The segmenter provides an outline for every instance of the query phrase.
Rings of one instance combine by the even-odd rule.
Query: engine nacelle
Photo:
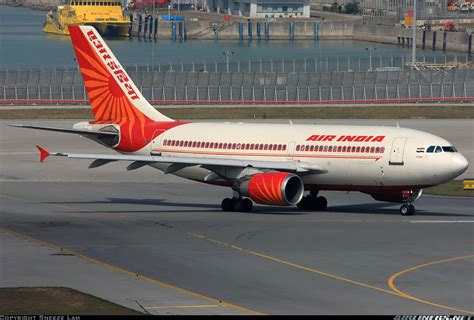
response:
[[[286,206],[289,205],[296,205],[302,198],[304,191],[304,185],[302,179],[298,176],[294,174],[282,172],[269,172],[267,173],[259,173],[237,180],[234,184],[232,188],[240,194],[249,197],[254,201],[261,204]]]

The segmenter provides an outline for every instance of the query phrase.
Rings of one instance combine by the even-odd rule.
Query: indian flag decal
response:
[[[423,147],[418,147],[416,150],[417,153],[424,153],[425,152],[425,148]]]

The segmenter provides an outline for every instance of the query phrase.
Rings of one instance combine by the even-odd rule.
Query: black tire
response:
[[[328,202],[326,198],[322,196],[320,196],[316,198],[316,202],[317,210],[325,210],[327,208]]]
[[[242,211],[242,199],[238,198],[234,198],[236,197],[232,198],[233,208],[234,206],[233,211],[240,212],[238,211]]]
[[[409,215],[414,215],[416,211],[416,210],[414,206],[415,205],[410,204],[408,207],[409,211]]]
[[[297,208],[301,210],[305,210],[309,209],[309,205],[308,196],[304,196],[306,197],[303,197],[297,205]]]
[[[247,198],[246,198],[241,201],[241,211],[244,212],[251,212],[253,208],[253,204],[251,200]]]
[[[234,204],[231,198],[225,198],[221,203],[221,207],[223,211],[227,212],[234,211]]]
[[[401,215],[406,216],[412,215],[410,213],[410,210],[409,205],[405,204],[404,204],[400,207],[400,211]]]

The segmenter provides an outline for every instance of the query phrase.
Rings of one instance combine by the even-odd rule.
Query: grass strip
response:
[[[175,119],[250,119],[257,118],[280,119],[410,119],[414,118],[437,119],[470,119],[474,118],[474,107],[468,106],[452,105],[454,106],[396,106],[374,107],[282,107],[275,108],[269,107],[241,108],[232,106],[219,108],[198,108],[200,107],[186,108],[162,109],[161,111],[168,116]],[[0,110],[0,119],[92,119],[93,115],[90,109],[74,109],[69,107],[68,109],[28,109]]]
[[[136,311],[79,291],[73,289],[62,287],[20,287],[18,288],[0,288],[0,314],[5,315],[36,315],[40,314],[47,315],[144,315]]]
[[[440,185],[428,188],[422,191],[426,194],[436,195],[451,196],[455,196],[474,197],[474,190],[463,190],[463,180],[453,180],[448,182],[447,182]]]

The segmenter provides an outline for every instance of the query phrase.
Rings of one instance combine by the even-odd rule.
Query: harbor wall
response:
[[[255,40],[302,40],[339,39],[357,40],[400,45],[401,46],[412,46],[412,29],[403,28],[399,26],[390,26],[365,24],[360,20],[326,20],[322,21],[315,19],[286,19],[272,20],[267,23],[263,20],[250,20],[234,18],[229,21],[207,19],[203,20],[195,18],[189,19],[184,22],[163,20],[162,16],[132,13],[132,22],[131,35],[139,37],[164,39],[189,40],[193,39],[212,40],[240,40],[244,41]],[[442,30],[417,30],[417,47],[423,48],[427,50],[444,50],[471,53],[473,40],[469,41],[469,35],[465,32],[446,32]]]
[[[417,47],[423,48],[427,50],[443,50],[456,51],[468,53],[469,51],[469,35],[465,32],[446,32],[442,30],[417,30],[416,37],[416,41]],[[396,26],[371,25],[358,23],[354,25],[353,39],[357,40],[377,42],[402,45],[407,46],[411,46],[412,42],[413,30]],[[424,46],[423,43],[423,34],[425,34],[424,39]],[[471,43],[471,51],[472,49],[472,41]]]
[[[311,19],[288,21],[290,20],[278,21],[271,21],[267,24],[263,21],[251,20],[214,21],[200,20],[196,21],[190,20],[185,21],[183,27],[179,26],[184,22],[174,21],[164,21],[161,16],[153,16],[144,14],[133,14],[132,19],[132,24],[131,35],[142,37],[155,37],[161,39],[180,39],[180,28],[185,28],[185,39],[191,39],[214,40],[218,39],[225,40],[264,40],[268,38],[268,40],[315,39],[351,39],[353,36],[353,31],[354,23],[350,21],[329,21],[317,22]],[[154,22],[156,18],[159,22]]]

